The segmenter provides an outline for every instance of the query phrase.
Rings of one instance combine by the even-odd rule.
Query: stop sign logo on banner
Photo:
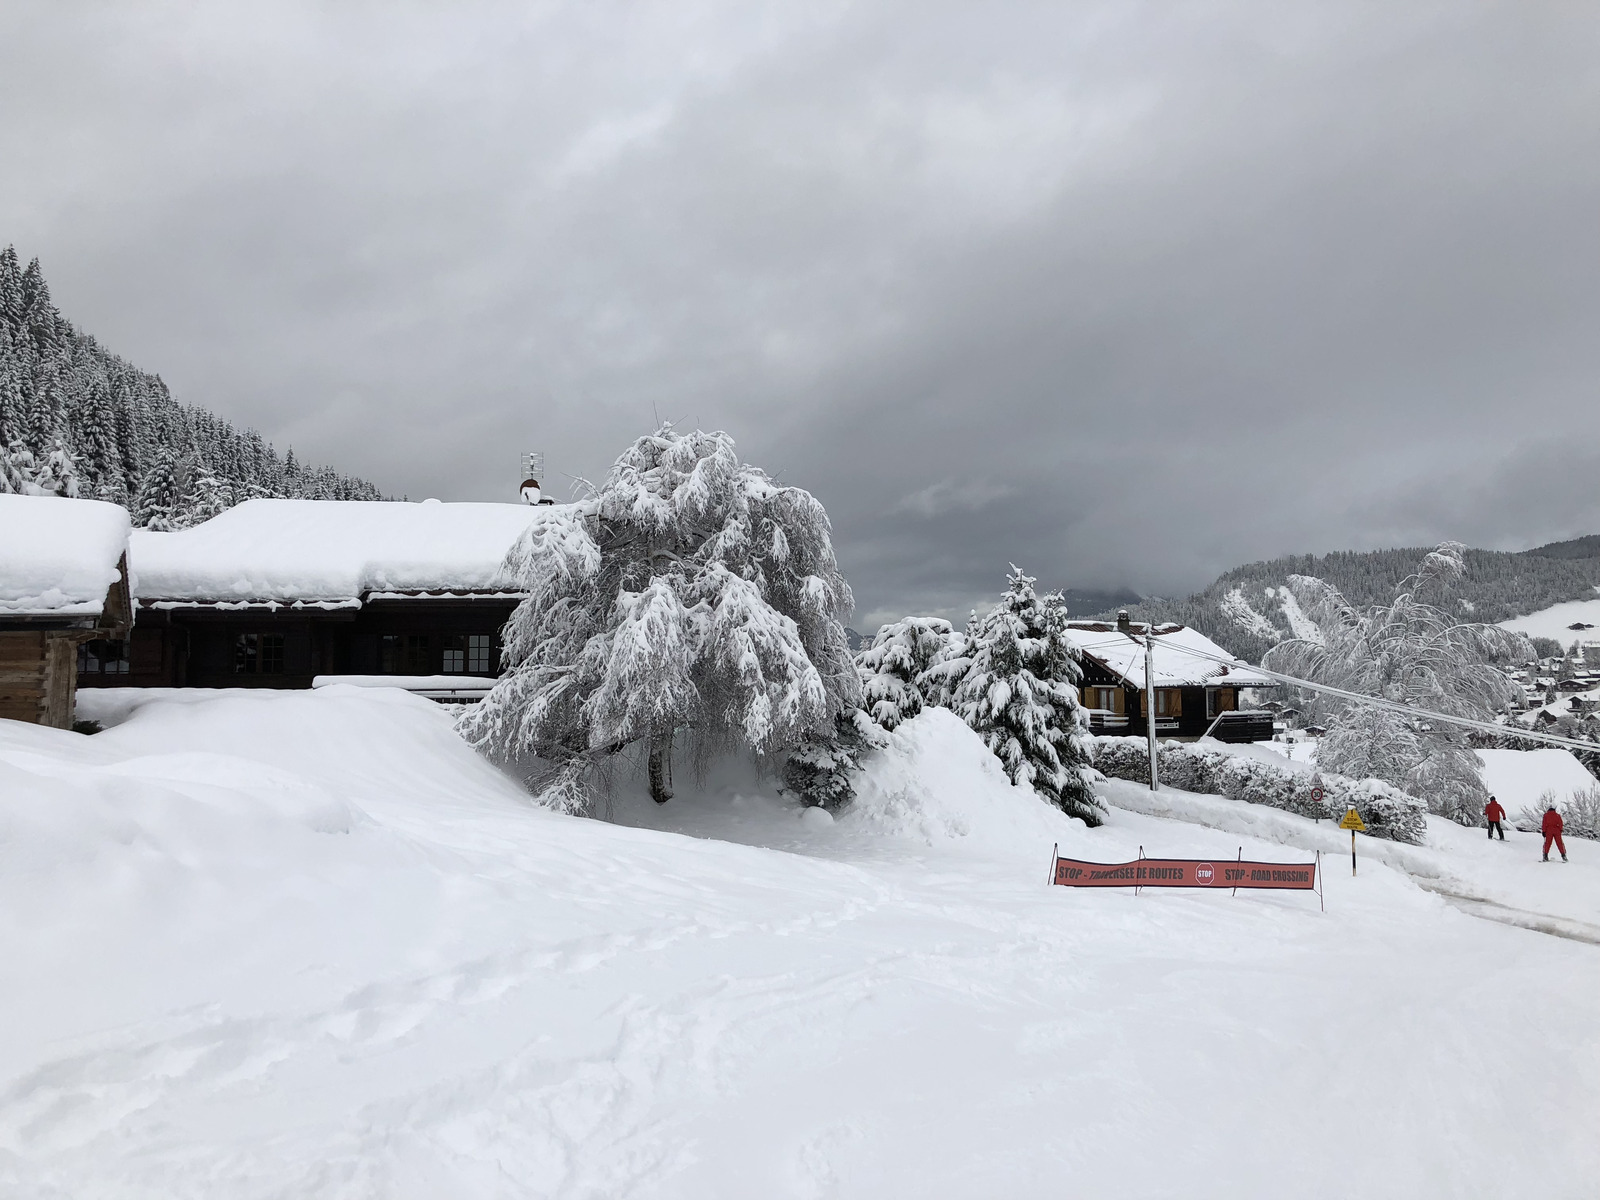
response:
[[[1198,884],[1209,886],[1214,882],[1215,872],[1213,865],[1209,863],[1201,863],[1195,867],[1195,877]]]

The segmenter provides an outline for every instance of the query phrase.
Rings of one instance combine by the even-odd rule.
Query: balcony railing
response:
[[[1090,731],[1096,733],[1102,733],[1126,729],[1129,724],[1127,714],[1119,714],[1109,710],[1099,709],[1087,709]]]

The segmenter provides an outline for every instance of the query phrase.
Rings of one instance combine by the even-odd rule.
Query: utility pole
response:
[[[1154,686],[1153,645],[1153,622],[1146,622],[1145,627],[1145,687],[1150,790],[1156,793],[1158,786],[1157,740],[1156,733],[1156,694]]]
[[[1153,793],[1159,789],[1155,725],[1156,716],[1154,690],[1152,684],[1154,678],[1153,657],[1153,623],[1144,623],[1145,674],[1143,694],[1147,734],[1150,789]],[[1126,609],[1120,609],[1117,615],[1117,631],[1136,641],[1129,613]]]

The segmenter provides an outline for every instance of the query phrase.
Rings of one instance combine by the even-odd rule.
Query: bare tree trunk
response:
[[[650,794],[657,804],[665,804],[672,796],[671,775],[672,731],[669,727],[665,732],[652,735],[650,743],[648,767]]]

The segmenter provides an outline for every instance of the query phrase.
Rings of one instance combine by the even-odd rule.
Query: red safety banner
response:
[[[1057,858],[1053,882],[1058,885],[1081,887],[1142,887],[1241,888],[1315,890],[1316,863],[1275,863],[1223,860],[1219,861],[1143,859],[1117,864],[1112,864]]]

